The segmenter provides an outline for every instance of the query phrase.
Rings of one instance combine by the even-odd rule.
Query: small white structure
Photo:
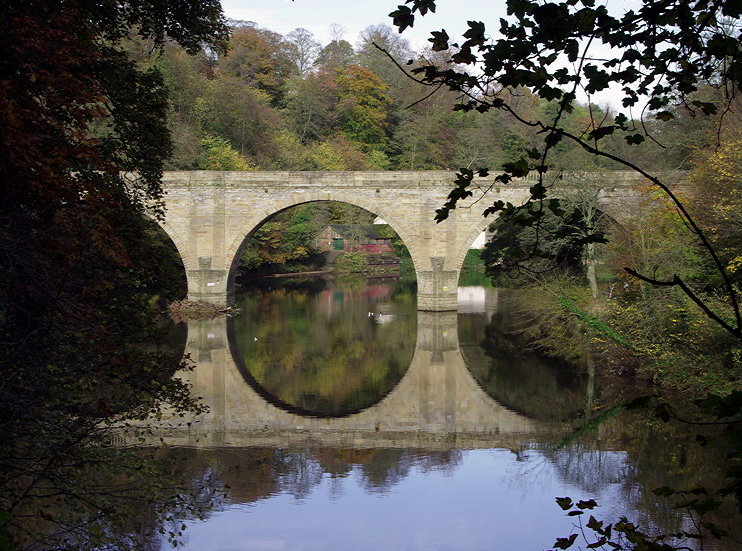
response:
[[[486,241],[486,231],[482,231],[480,235],[475,239],[470,248],[471,249],[482,249],[485,247]]]

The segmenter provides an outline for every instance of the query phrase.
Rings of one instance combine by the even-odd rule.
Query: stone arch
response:
[[[182,240],[171,224],[170,224],[165,220],[159,220],[154,217],[151,217],[163,230],[175,246],[179,254],[185,270],[186,271],[196,268],[192,264],[192,260],[187,252],[187,248]]]
[[[458,274],[460,274],[465,258],[471,246],[479,235],[491,224],[496,220],[496,217],[485,217],[483,216],[475,220],[476,222],[471,229],[463,241],[455,256],[455,268]]]
[[[280,198],[271,202],[269,207],[263,210],[256,223],[252,221],[245,224],[226,250],[225,259],[225,267],[228,272],[227,289],[228,297],[234,293],[234,280],[236,273],[236,268],[242,251],[252,235],[266,220],[278,213],[296,206],[313,202],[330,201],[341,202],[362,208],[384,219],[400,237],[410,253],[417,277],[418,276],[421,264],[417,241],[405,225],[388,221],[393,216],[383,205],[349,193],[337,192],[326,192],[318,194],[304,194],[289,198]]]
[[[175,247],[179,257],[183,266],[183,277],[185,281],[187,293],[189,291],[189,280],[188,272],[196,267],[191,265],[191,259],[186,247],[179,234],[167,220],[155,216],[150,212],[145,209],[144,216],[156,224],[165,234]]]

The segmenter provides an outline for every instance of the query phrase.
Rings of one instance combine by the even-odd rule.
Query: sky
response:
[[[307,28],[323,44],[329,41],[331,24],[340,24],[346,31],[344,38],[354,45],[357,41],[359,33],[368,26],[383,23],[392,26],[392,21],[388,14],[404,1],[401,0],[222,0],[222,7],[228,18],[253,21],[260,26],[284,35],[298,27]],[[466,11],[462,10],[460,0],[441,0],[438,4],[436,13],[418,19],[414,27],[405,31],[403,35],[416,50],[425,46],[430,31],[445,28],[450,36],[459,36],[466,28],[466,19],[477,19],[494,26],[505,13],[505,2],[496,0],[467,0]]]

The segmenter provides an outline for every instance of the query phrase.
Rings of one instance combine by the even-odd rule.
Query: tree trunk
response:
[[[598,287],[596,271],[596,263],[594,246],[593,242],[586,245],[586,274],[592,293],[592,298],[597,298],[598,294]]]

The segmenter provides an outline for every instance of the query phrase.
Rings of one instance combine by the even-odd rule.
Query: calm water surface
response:
[[[233,319],[194,323],[189,325],[187,351],[198,365],[188,377],[211,410],[190,426],[175,425],[162,430],[172,458],[181,461],[183,474],[194,486],[205,483],[224,491],[224,496],[203,520],[184,519],[187,529],[178,549],[207,551],[312,550],[538,550],[551,548],[556,538],[570,534],[574,518],[565,516],[553,498],[595,499],[602,505],[594,514],[611,522],[627,512],[647,525],[676,530],[688,521],[649,491],[661,485],[689,486],[720,475],[692,442],[694,435],[656,424],[646,413],[616,416],[578,438],[568,438],[574,428],[641,391],[596,375],[594,366],[573,366],[544,361],[521,350],[506,334],[514,316],[507,295],[494,289],[462,288],[458,313],[417,313],[414,290],[392,282],[341,286],[327,280],[268,285],[239,295],[240,315]]]

